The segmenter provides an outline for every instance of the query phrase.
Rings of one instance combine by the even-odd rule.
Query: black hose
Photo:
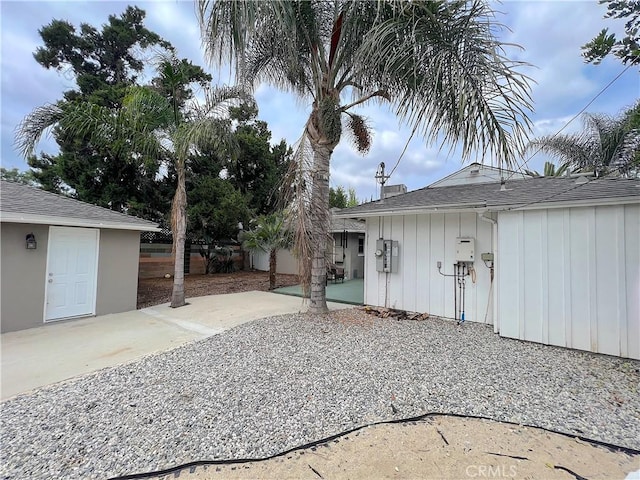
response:
[[[604,447],[613,452],[622,452],[628,455],[640,455],[640,450],[638,450],[584,437],[569,433],[561,432],[538,426],[506,421],[496,420],[489,417],[448,413],[432,412],[413,417],[376,422],[364,425],[297,447],[267,457],[246,459],[218,460],[199,460],[161,470],[143,473],[138,473],[112,477],[108,480],[134,480],[167,475],[189,468],[201,466],[241,464],[255,462],[261,462],[285,456],[291,453],[327,443],[341,437],[363,429],[379,425],[409,423],[421,421],[433,416],[439,416],[459,418],[468,418],[486,420],[512,425],[534,428],[574,439],[578,439],[584,442]]]

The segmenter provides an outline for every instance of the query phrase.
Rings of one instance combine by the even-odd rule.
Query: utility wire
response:
[[[592,98],[589,102],[549,139],[550,141],[556,137],[577,118],[588,109],[587,108],[609,88],[624,74],[635,64],[631,63],[615,77]],[[508,180],[517,173],[523,173],[523,170],[527,163],[545,147],[542,145],[530,156],[509,175],[506,180]]]

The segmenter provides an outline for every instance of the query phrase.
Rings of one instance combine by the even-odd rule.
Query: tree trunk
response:
[[[312,259],[309,312],[314,313],[326,313],[328,309],[326,299],[326,286],[327,264],[326,254],[330,228],[329,201],[329,168],[332,149],[330,145],[325,145],[312,142],[312,146],[314,154],[314,165],[311,206],[312,250]]]
[[[171,303],[172,308],[180,307],[185,305],[184,278],[184,254],[186,235],[186,204],[187,200],[186,195],[185,168],[183,162],[176,162],[176,167],[178,179],[176,190],[173,201],[172,210],[172,218],[174,265],[174,279]]]
[[[269,290],[274,290],[276,286],[276,271],[277,253],[277,249],[273,249],[270,251],[269,266]]]

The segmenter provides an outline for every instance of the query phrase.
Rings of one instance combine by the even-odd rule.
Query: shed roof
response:
[[[71,226],[145,231],[160,231],[156,223],[133,216],[124,214],[64,196],[45,191],[34,187],[14,182],[0,181],[0,222],[7,222]]]
[[[393,197],[342,210],[335,216],[354,218],[371,216],[454,210],[504,210],[553,208],[567,206],[581,206],[630,203],[640,203],[640,179],[611,178],[589,179],[585,177],[537,177],[533,178],[510,180],[506,182],[503,189],[500,182],[448,186],[433,188],[424,188]]]
[[[334,215],[331,222],[331,232],[342,232],[344,231],[356,233],[364,233],[366,229],[364,222],[359,221],[348,218],[336,218]]]

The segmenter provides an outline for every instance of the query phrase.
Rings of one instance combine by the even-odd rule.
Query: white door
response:
[[[50,227],[49,234],[46,287],[45,322],[60,319],[79,316],[95,315],[97,279],[98,237],[99,229],[80,228]]]

